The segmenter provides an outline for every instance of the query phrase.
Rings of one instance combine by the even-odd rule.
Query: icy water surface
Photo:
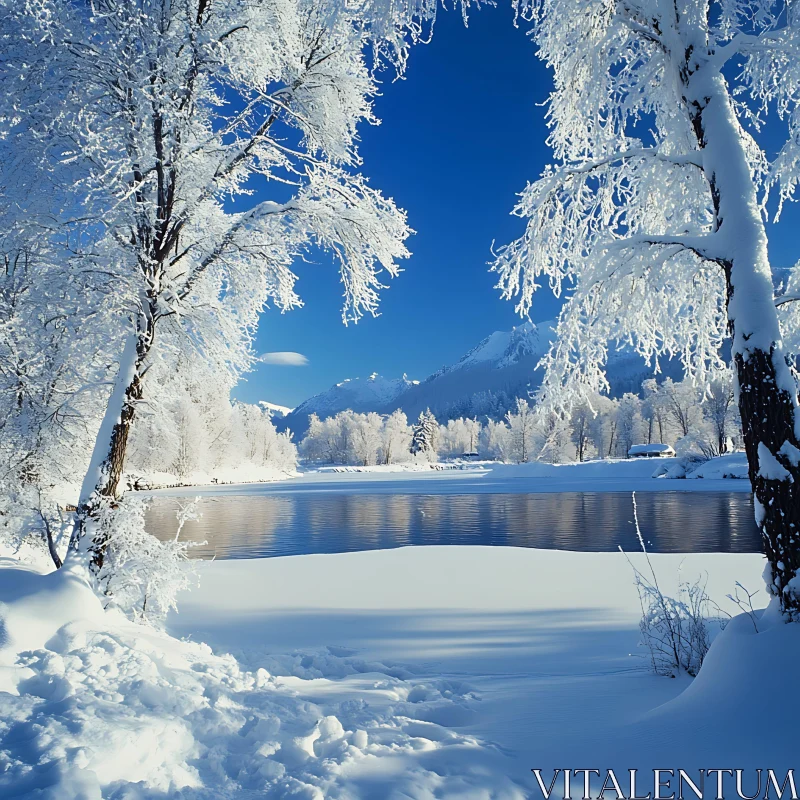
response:
[[[637,550],[630,492],[485,493],[464,494],[305,492],[275,493],[209,496],[201,500],[202,519],[186,524],[181,538],[208,542],[190,551],[195,558],[245,558],[356,551],[415,545],[459,544],[527,547],[585,551]],[[754,523],[751,496],[746,492],[699,492],[663,491],[637,494],[640,525],[651,552],[760,552],[760,535]],[[155,496],[148,517],[150,530],[163,538],[175,535],[177,497]]]

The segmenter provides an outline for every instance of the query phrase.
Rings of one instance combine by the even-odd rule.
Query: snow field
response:
[[[795,755],[791,725],[800,703],[791,690],[793,661],[781,654],[800,653],[800,636],[794,627],[760,622],[757,636],[749,618],[736,618],[717,639],[698,680],[659,678],[650,673],[645,651],[638,647],[640,608],[629,564],[623,555],[475,547],[417,547],[397,550],[202,564],[200,588],[184,597],[180,613],[168,622],[172,633],[200,637],[216,649],[233,652],[241,663],[265,666],[313,698],[353,686],[358,676],[341,674],[340,656],[353,668],[363,662],[403,667],[403,679],[416,686],[458,685],[461,700],[416,712],[453,732],[484,743],[471,760],[493,771],[493,796],[500,796],[508,778],[528,797],[537,797],[530,768],[597,767],[607,768],[791,766]],[[725,598],[738,580],[756,594],[756,606],[765,604],[762,556],[721,554],[658,555],[652,557],[662,589],[674,595],[679,581],[703,577],[709,595],[724,611],[736,615],[740,610]],[[764,727],[764,712],[777,698],[786,703],[786,726]],[[410,792],[409,797],[473,797],[446,781],[440,795]],[[382,797],[394,796],[394,779],[384,773]],[[354,778],[350,797],[372,797]],[[636,566],[644,567],[640,555],[630,554]]]
[[[132,624],[117,613],[103,611],[98,600],[77,575],[63,571],[45,575],[5,562],[1,574],[2,616],[0,707],[0,795],[5,798],[44,797],[54,800],[98,800],[102,798],[311,798],[388,797],[387,781],[399,796],[425,797],[447,784],[449,791],[479,792],[476,796],[522,797],[512,784],[487,768],[495,753],[473,737],[448,730],[433,720],[469,703],[470,689],[458,681],[409,682],[409,670],[350,658],[335,648],[317,654],[273,659],[268,663],[289,677],[275,677],[262,667],[247,670],[230,655],[216,655],[204,644],[178,641],[164,633]],[[336,679],[318,680],[323,673]]]
[[[136,625],[101,604],[76,574],[65,571],[45,575],[6,559],[0,569],[0,797],[88,800],[303,798],[344,800],[418,798],[524,798],[536,796],[531,769],[598,766],[604,768],[783,767],[796,755],[789,729],[800,708],[792,690],[800,637],[795,627],[738,617],[717,638],[697,680],[652,676],[638,644],[639,605],[629,565],[623,555],[473,547],[417,547],[385,551],[202,563],[199,586],[183,595],[164,632]],[[660,584],[673,593],[679,580],[705,576],[709,595],[731,614],[739,611],[724,598],[737,581],[758,590],[763,558],[753,555],[653,555]],[[779,698],[787,723],[764,727],[764,713]]]

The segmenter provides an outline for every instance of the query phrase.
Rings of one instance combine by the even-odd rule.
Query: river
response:
[[[379,549],[413,545],[488,545],[588,551],[638,550],[630,491],[576,491],[522,491],[523,485],[478,484],[463,475],[461,480],[447,480],[451,475],[425,480],[368,480],[347,474],[316,481],[310,479],[249,486],[178,490],[172,494],[155,493],[148,515],[148,529],[163,539],[174,536],[176,528],[175,509],[192,493],[209,492],[200,502],[201,519],[186,523],[180,538],[205,543],[190,549],[195,558],[252,558]],[[761,552],[760,534],[754,522],[751,496],[738,481],[724,481],[731,489],[702,490],[701,486],[692,486],[692,491],[663,490],[663,480],[658,491],[640,491],[636,494],[641,531],[650,552]],[[672,485],[688,488],[687,481],[670,481]]]

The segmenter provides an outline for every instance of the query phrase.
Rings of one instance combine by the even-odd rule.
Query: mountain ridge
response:
[[[400,407],[411,421],[428,408],[442,421],[461,416],[487,416],[502,417],[518,397],[525,397],[540,385],[543,373],[535,368],[551,346],[555,331],[555,321],[549,320],[539,323],[525,322],[509,331],[496,331],[485,338],[452,365],[444,366],[421,381],[413,381],[404,376],[398,379],[385,378],[375,373],[367,378],[347,379],[304,401],[279,422],[282,428],[290,429],[298,439],[306,432],[309,414],[316,413],[321,419],[347,409],[362,413],[373,411],[386,415]],[[614,397],[629,391],[639,392],[642,381],[654,373],[637,354],[623,350],[610,353],[608,375]],[[676,370],[668,368],[664,374],[672,374]]]

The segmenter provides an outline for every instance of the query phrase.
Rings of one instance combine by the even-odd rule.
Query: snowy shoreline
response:
[[[303,473],[296,477],[269,483],[245,483],[161,489],[147,493],[152,495],[191,496],[270,494],[323,491],[328,492],[424,494],[596,492],[642,492],[665,491],[696,492],[751,492],[750,482],[746,477],[746,460],[743,453],[713,459],[699,466],[696,472],[684,479],[653,477],[654,472],[674,467],[680,461],[676,458],[608,460],[563,464],[532,463],[515,465],[488,462],[447,465],[447,469],[399,465],[360,467],[330,467]],[[731,474],[744,477],[722,477]]]
[[[196,473],[181,477],[171,473],[161,472],[151,473],[141,476],[133,474],[127,474],[123,476],[129,491],[137,492],[184,488],[209,488],[228,485],[272,483],[296,477],[302,474],[296,470],[289,471],[270,467],[254,468],[245,467],[218,471],[213,475],[205,473]]]

